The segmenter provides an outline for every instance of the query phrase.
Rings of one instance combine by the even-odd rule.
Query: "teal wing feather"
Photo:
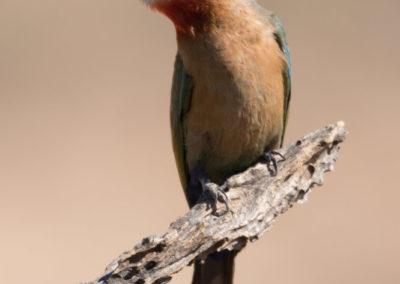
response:
[[[281,143],[280,147],[282,147],[288,119],[289,107],[291,95],[291,82],[292,78],[291,69],[291,61],[289,48],[286,40],[286,36],[284,28],[282,24],[276,15],[272,13],[269,14],[272,23],[276,29],[274,33],[275,39],[283,53],[286,59],[286,64],[282,71],[283,80],[284,88],[284,97],[285,95],[284,104],[284,109],[283,128],[281,138]]]
[[[171,93],[170,118],[172,134],[172,140],[174,153],[179,174],[183,189],[185,189],[188,181],[188,170],[186,162],[185,135],[185,129],[183,120],[190,107],[191,98],[193,90],[193,80],[184,67],[181,57],[178,52],[176,56],[173,79],[172,89]]]

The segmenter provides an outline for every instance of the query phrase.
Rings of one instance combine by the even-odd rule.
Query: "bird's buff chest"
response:
[[[193,78],[194,87],[189,110],[183,119],[185,134],[186,164],[191,169],[199,162],[206,174],[213,180],[218,182],[249,165],[263,153],[266,148],[273,148],[277,146],[282,129],[283,107],[282,58],[279,49],[272,36],[268,36],[268,31],[263,31],[248,40],[222,37],[219,35],[196,42],[185,39],[178,40],[179,50],[186,68]]]

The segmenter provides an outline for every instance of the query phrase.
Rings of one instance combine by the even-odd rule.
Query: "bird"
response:
[[[170,117],[173,149],[180,178],[188,204],[191,208],[198,202],[204,190],[205,179],[221,186],[228,177],[245,169],[257,161],[266,153],[282,147],[287,123],[291,90],[291,62],[284,28],[277,16],[272,12],[264,8],[254,0],[142,0],[152,9],[163,14],[172,21],[176,32],[177,48],[171,94]],[[205,261],[195,261],[192,284],[233,284],[234,260],[236,252],[223,251],[210,254]]]

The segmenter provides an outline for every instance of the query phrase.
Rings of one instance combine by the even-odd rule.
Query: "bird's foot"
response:
[[[217,184],[213,183],[207,178],[202,177],[200,180],[202,186],[203,192],[203,193],[207,193],[211,196],[213,203],[212,201],[212,206],[213,214],[217,214],[217,202],[221,202],[225,204],[226,210],[227,211],[224,211],[222,215],[226,214],[228,212],[233,212],[230,207],[229,204],[229,199],[226,193],[227,185],[219,186]]]
[[[265,159],[268,170],[271,176],[276,176],[278,171],[278,167],[277,165],[278,163],[286,160],[286,159],[283,155],[276,151],[272,150],[265,153],[264,152],[263,158]],[[278,161],[275,156],[279,156],[281,159]]]

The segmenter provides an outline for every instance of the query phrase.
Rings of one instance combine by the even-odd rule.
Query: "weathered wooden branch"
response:
[[[278,170],[275,176],[271,175],[272,166],[261,162],[242,173],[233,176],[226,181],[227,194],[232,212],[227,212],[224,203],[217,203],[217,210],[213,212],[210,197],[205,195],[200,203],[194,207],[186,214],[173,222],[166,233],[145,238],[131,250],[124,253],[107,267],[105,273],[96,280],[86,284],[94,284],[107,283],[114,284],[139,283],[167,283],[173,275],[195,260],[204,259],[211,251],[224,249],[239,250],[245,246],[248,241],[254,241],[260,238],[264,232],[270,229],[276,217],[292,207],[294,203],[304,201],[314,185],[322,185],[324,172],[333,171],[333,165],[337,158],[340,143],[344,141],[347,133],[344,129],[344,122],[339,122],[310,134],[293,144],[278,151],[286,158],[278,163]]]

